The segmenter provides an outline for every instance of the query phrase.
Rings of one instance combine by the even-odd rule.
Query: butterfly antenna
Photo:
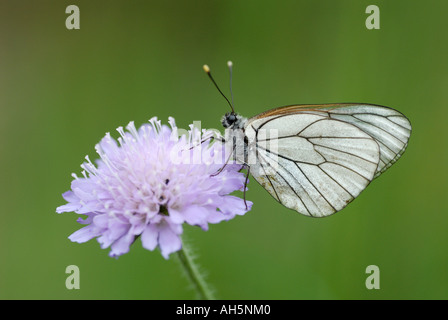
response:
[[[225,99],[231,108],[233,113],[234,113],[234,109],[232,104],[228,99],[223,93],[220,89],[217,84],[213,78],[211,74],[210,69],[208,65],[204,65],[203,68],[204,70],[207,74],[217,89],[220,93]]]
[[[230,86],[231,101],[233,107],[234,104],[233,94],[232,87],[232,76],[233,72],[232,69],[233,65],[232,61],[228,61],[227,63],[229,70],[229,74],[230,81],[229,88]]]

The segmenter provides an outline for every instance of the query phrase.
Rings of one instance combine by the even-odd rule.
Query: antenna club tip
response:
[[[210,69],[208,65],[204,64],[206,65],[203,65],[203,69],[206,73],[210,73]]]
[[[233,62],[229,60],[227,63],[228,67],[232,67],[233,66]]]

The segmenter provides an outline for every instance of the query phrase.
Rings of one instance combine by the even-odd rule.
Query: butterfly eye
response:
[[[222,119],[222,125],[226,128],[227,128],[231,126],[237,121],[237,117],[235,113],[226,113]]]
[[[231,113],[231,115],[230,113],[227,117],[227,121],[231,124],[232,124],[236,121],[236,117],[235,115]]]

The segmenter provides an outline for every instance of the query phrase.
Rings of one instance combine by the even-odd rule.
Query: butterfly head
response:
[[[243,128],[246,121],[246,118],[245,118],[240,115],[233,112],[228,112],[222,117],[221,122],[224,128],[241,129]]]

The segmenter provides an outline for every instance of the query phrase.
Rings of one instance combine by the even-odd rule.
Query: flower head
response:
[[[137,130],[131,121],[125,130],[121,127],[116,130],[121,134],[117,142],[108,133],[95,148],[100,157],[95,165],[86,157],[87,162],[82,164],[83,177],[78,177],[74,174],[71,189],[62,195],[68,203],[57,208],[58,213],[73,211],[86,216],[85,220],[79,217],[78,222],[86,226],[75,232],[68,238],[72,241],[82,243],[96,237],[102,248],[111,248],[110,256],[116,257],[128,252],[132,243],[140,236],[144,248],[151,250],[159,247],[163,256],[168,259],[169,254],[182,248],[181,236],[184,223],[195,225],[207,231],[209,223],[217,223],[245,213],[251,208],[252,203],[247,200],[247,209],[244,200],[228,194],[236,190],[243,190],[245,177],[240,171],[243,166],[231,163],[224,166],[224,146],[221,142],[210,143],[210,138],[214,135],[214,131],[200,130],[191,126],[189,131],[180,136],[173,118],[168,119],[171,127],[163,125],[155,117]]]

